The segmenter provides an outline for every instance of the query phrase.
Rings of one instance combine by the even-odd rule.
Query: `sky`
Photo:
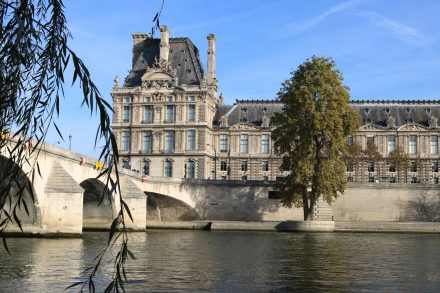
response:
[[[216,36],[217,78],[226,103],[231,104],[237,99],[274,99],[283,81],[290,77],[290,73],[308,58],[314,55],[333,58],[344,77],[344,84],[350,86],[351,99],[432,99],[440,97],[440,1],[436,0],[301,0],[211,0],[165,0],[160,21],[170,29],[172,37],[189,37],[199,50],[202,63],[207,65],[207,34],[212,33]],[[110,101],[114,78],[117,74],[122,82],[131,68],[132,32],[151,32],[153,18],[160,8],[162,0],[129,0],[125,1],[65,0],[65,10],[68,26],[72,34],[70,45],[89,68],[92,78],[105,98]],[[71,89],[69,81],[65,88],[66,97],[61,106],[61,114],[56,123],[65,137],[63,142],[52,128],[46,141],[68,149],[69,145],[68,135],[72,135],[71,150],[96,157],[100,149],[94,147],[95,134],[99,120],[81,105],[81,91],[76,85]]]

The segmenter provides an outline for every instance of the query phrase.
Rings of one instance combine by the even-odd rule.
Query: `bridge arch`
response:
[[[147,220],[166,221],[183,221],[200,220],[200,217],[196,210],[186,203],[185,202],[173,197],[158,193],[145,191],[145,193],[147,196]]]
[[[90,178],[81,182],[80,185],[84,190],[83,197],[83,229],[108,229],[110,226],[114,216],[115,204],[110,192],[106,185],[98,179],[94,178]]]
[[[37,227],[41,227],[41,211],[38,198],[31,181],[28,176],[16,162],[0,154],[0,202],[3,206],[3,210],[8,212],[12,217],[13,210],[14,210],[25,232],[29,232],[33,230]],[[1,212],[0,217],[0,222],[7,216]],[[15,226],[7,229],[13,231],[18,230],[18,226]]]

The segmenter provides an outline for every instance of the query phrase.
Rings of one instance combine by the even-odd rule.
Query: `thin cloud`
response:
[[[368,18],[371,23],[375,25],[383,28],[388,31],[394,36],[411,44],[416,45],[422,46],[431,43],[431,39],[427,37],[414,28],[403,24],[394,20],[392,20],[377,13],[368,11],[364,11],[356,13],[357,14]]]
[[[352,0],[350,1],[346,1],[339,4],[331,7],[327,10],[321,14],[313,18],[301,23],[291,23],[284,27],[283,30],[282,37],[287,37],[302,32],[306,31],[314,27],[330,16],[335,14],[346,10],[351,7],[361,0]]]

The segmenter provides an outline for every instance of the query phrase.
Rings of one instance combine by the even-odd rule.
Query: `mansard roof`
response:
[[[203,66],[199,57],[199,52],[196,46],[187,38],[170,38],[169,41],[170,49],[169,60],[171,65],[176,71],[179,83],[185,85],[198,85],[202,84],[204,73]],[[125,80],[124,87],[135,87],[141,85],[141,77],[146,72],[147,66],[152,66],[157,58],[159,60],[160,50],[160,39],[147,38],[133,46],[133,53],[132,68]]]
[[[228,121],[228,125],[231,126],[240,123],[248,123],[252,124],[256,126],[261,126],[263,116],[266,115],[270,118],[276,112],[280,112],[284,106],[276,100],[236,100],[236,104],[235,102],[234,105],[223,105],[217,106],[217,112],[214,118],[214,126],[219,126],[221,117],[226,116]]]
[[[438,119],[440,116],[440,100],[350,100],[350,105],[358,111],[361,121],[361,125],[369,124],[370,123],[381,126],[387,127],[387,119],[390,117],[395,119],[395,126],[398,127],[410,123],[416,123],[428,127],[429,125],[429,118],[434,117]]]
[[[429,128],[429,117],[440,118],[440,100],[351,100],[349,105],[358,111],[361,125],[366,125],[370,124],[379,126],[385,129],[388,127],[387,119],[393,118],[395,123],[394,127],[398,128],[403,125],[408,124],[419,124]],[[260,127],[264,113],[267,113],[268,117],[272,117],[274,113],[282,110],[283,104],[275,100],[237,100],[233,105],[219,105],[214,119],[214,126],[220,126],[220,120],[222,116],[227,117],[229,127],[238,123],[250,123]]]

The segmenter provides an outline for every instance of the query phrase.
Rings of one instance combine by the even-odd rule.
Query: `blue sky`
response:
[[[242,0],[238,1],[166,0],[160,23],[167,25],[171,31],[171,37],[189,37],[200,50],[201,58],[206,67],[207,33],[214,33],[217,39],[217,75],[220,90],[223,94],[227,103],[232,103],[237,99],[274,99],[282,81],[290,77],[290,72],[312,55],[332,57],[345,78],[345,84],[349,86],[352,99],[423,99],[440,97],[440,1],[434,0],[318,0],[310,1],[288,0]],[[71,46],[85,62],[102,94],[109,99],[115,74],[123,81],[131,65],[132,32],[151,31],[153,17],[160,7],[161,0],[128,1],[66,0],[65,5],[68,24],[72,34]],[[61,107],[62,114],[57,123],[66,138],[65,142],[61,141],[52,129],[46,141],[68,148],[67,135],[72,134],[72,150],[94,156],[99,150],[94,150],[94,138],[98,120],[81,107],[81,90],[72,87],[66,84],[66,98]]]

